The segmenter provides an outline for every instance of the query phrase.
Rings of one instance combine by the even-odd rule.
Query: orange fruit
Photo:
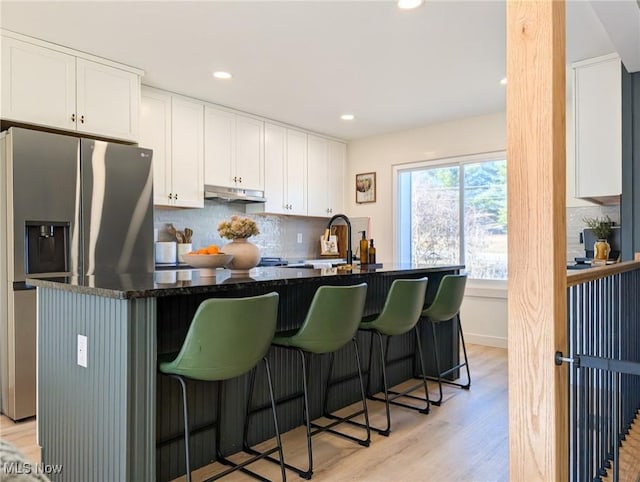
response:
[[[208,249],[206,248],[201,248],[197,250],[197,254],[208,254]]]
[[[217,254],[219,253],[219,249],[217,245],[209,245],[206,249],[208,254]]]

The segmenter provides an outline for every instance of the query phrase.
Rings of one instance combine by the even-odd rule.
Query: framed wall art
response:
[[[376,172],[356,174],[356,203],[360,204],[365,203],[371,203],[376,201],[376,175]]]

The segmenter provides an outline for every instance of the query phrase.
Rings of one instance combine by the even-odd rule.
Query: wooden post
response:
[[[507,134],[509,245],[508,316],[510,481],[564,481],[568,479],[567,368],[554,366],[554,354],[557,349],[567,353],[566,314],[566,214],[565,184],[566,172],[565,149],[565,5],[563,0],[507,0]]]

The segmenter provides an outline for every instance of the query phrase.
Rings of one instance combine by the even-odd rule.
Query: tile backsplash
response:
[[[328,219],[324,218],[254,214],[246,215],[244,204],[224,203],[205,199],[204,209],[182,209],[155,207],[154,214],[154,226],[158,231],[158,241],[174,241],[166,228],[170,222],[177,230],[183,230],[186,226],[194,231],[192,239],[193,247],[198,248],[213,244],[220,246],[227,244],[230,240],[219,238],[217,231],[218,223],[235,214],[250,217],[256,221],[261,233],[250,240],[259,247],[263,257],[282,257],[288,259],[318,258],[320,254],[319,238],[324,232]],[[351,219],[353,234],[352,244],[357,245],[357,230],[367,229],[368,217]],[[298,242],[298,235],[301,235],[301,242]]]
[[[585,249],[584,245],[580,243],[580,234],[585,227],[584,218],[603,217],[608,215],[618,226],[620,222],[620,210],[619,206],[595,206],[577,207],[573,207],[567,208],[566,226],[567,228],[567,261],[573,261],[575,257],[585,257]]]

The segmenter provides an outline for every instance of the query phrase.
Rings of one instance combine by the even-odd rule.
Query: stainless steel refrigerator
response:
[[[111,273],[131,273],[154,272],[152,152],[148,149],[19,128],[12,128],[0,134],[0,363],[1,411],[15,421],[35,415],[36,399],[36,291],[25,283],[26,277],[77,276]]]

